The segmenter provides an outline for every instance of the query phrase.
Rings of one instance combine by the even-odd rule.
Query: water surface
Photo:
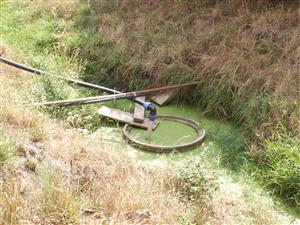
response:
[[[103,127],[98,130],[97,134],[100,135],[103,141],[110,143],[118,148],[123,149],[125,148],[128,154],[135,159],[138,160],[146,161],[151,164],[167,161],[177,161],[189,157],[198,156],[200,155],[204,158],[213,158],[220,153],[220,145],[217,140],[225,136],[229,136],[236,135],[236,128],[229,123],[225,121],[218,120],[210,117],[204,116],[201,111],[189,106],[183,106],[172,104],[162,107],[156,106],[157,108],[158,115],[166,115],[179,116],[193,120],[199,124],[201,128],[205,129],[207,136],[203,144],[196,148],[185,152],[178,153],[164,153],[166,154],[148,152],[133,147],[129,144],[125,142],[122,136],[122,126],[117,128],[107,127]],[[184,124],[171,121],[162,121],[153,133],[151,139],[151,144],[170,145],[184,144],[189,142],[195,140],[196,136],[194,129]],[[147,130],[145,130],[134,128],[132,134],[135,138],[143,142],[150,142],[146,140],[147,136]],[[122,106],[126,103],[122,102]],[[128,100],[128,104],[131,104]]]

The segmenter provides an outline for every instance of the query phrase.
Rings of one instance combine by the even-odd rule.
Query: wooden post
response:
[[[157,127],[158,123],[156,120],[154,125],[151,125],[154,123],[147,118],[144,119],[143,123],[140,123],[134,122],[133,118],[133,114],[116,109],[105,106],[102,106],[98,111],[98,113],[102,116],[104,116],[121,122],[127,124],[145,129],[149,129],[148,128],[150,125],[154,127],[152,128],[155,129]]]
[[[133,121],[139,123],[143,123],[144,119],[144,111],[145,111],[143,106],[137,103],[135,103],[135,105],[133,117]],[[145,101],[145,97],[138,97],[140,98],[136,98],[144,102]]]

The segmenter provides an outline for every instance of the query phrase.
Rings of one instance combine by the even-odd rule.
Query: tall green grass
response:
[[[256,175],[264,184],[268,188],[275,194],[281,196],[285,199],[295,203],[298,208],[299,213],[300,201],[300,140],[292,137],[286,132],[277,133],[277,140],[267,140],[265,143],[265,152],[264,156],[259,163]]]
[[[11,159],[17,155],[17,151],[19,147],[18,147],[16,143],[15,143],[5,134],[1,128],[0,129],[0,168],[4,165],[7,160]]]

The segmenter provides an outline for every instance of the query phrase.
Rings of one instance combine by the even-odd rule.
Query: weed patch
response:
[[[283,197],[283,198],[292,202],[298,207],[300,206],[300,140],[296,137],[292,137],[287,133],[282,132],[277,134],[276,140],[266,140],[265,145],[265,152],[264,156],[259,163],[256,176],[263,182],[265,186],[275,194]]]
[[[19,148],[16,143],[15,143],[5,135],[2,129],[0,129],[0,168],[3,166],[6,161],[16,156],[18,148]]]
[[[184,160],[175,166],[174,166],[173,170],[170,174],[170,177],[172,177],[172,183],[173,181],[172,187],[176,189],[174,190],[179,193],[180,197],[184,200],[185,199],[190,201],[204,204],[208,204],[210,199],[211,195],[218,187],[216,180],[217,175],[212,173],[213,174],[204,174],[203,170],[204,171],[208,170],[203,168],[203,163],[200,157],[196,157],[194,158],[188,158]]]
[[[62,178],[57,172],[53,172],[49,167],[41,176],[41,180],[42,188],[40,195],[38,204],[41,217],[42,217],[44,222],[49,223],[56,223],[65,224],[74,223],[77,219],[79,215],[80,209],[80,203],[76,200],[76,196],[72,193],[72,189],[66,185],[62,180]]]

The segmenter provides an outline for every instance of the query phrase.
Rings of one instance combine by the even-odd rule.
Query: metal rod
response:
[[[31,104],[29,103],[24,105],[41,106],[54,106],[52,105],[61,106],[67,106],[77,104],[83,105],[86,104],[90,104],[108,101],[121,99],[128,98],[130,99],[142,96],[148,95],[159,92],[163,92],[168,90],[181,88],[185,87],[194,86],[198,84],[198,82],[188,82],[190,83],[178,84],[180,85],[164,86],[166,87],[147,89],[138,91],[123,93],[109,95],[84,98],[65,100],[47,102],[35,103]]]
[[[115,94],[119,94],[123,92],[121,92],[116,90],[90,83],[74,79],[56,75],[51,74],[44,71],[33,68],[16,62],[5,58],[1,56],[0,57],[0,61],[1,61],[9,65],[20,69],[25,71],[39,75],[46,76],[50,76],[65,80],[70,83],[71,83],[84,87],[86,87],[102,91],[108,93]],[[143,105],[145,103],[144,102],[138,99],[133,98],[131,100],[139,104]]]

